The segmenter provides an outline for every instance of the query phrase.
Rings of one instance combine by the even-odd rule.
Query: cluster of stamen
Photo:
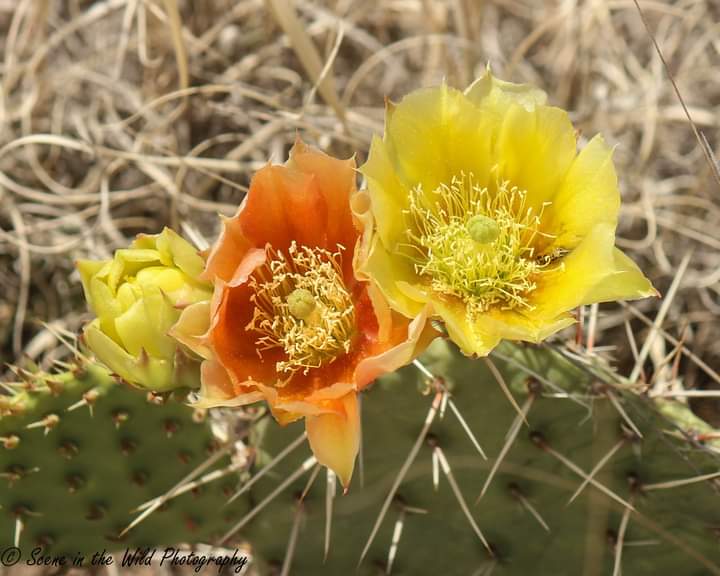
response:
[[[556,258],[538,255],[535,247],[539,236],[552,237],[541,231],[542,214],[548,203],[535,210],[528,205],[526,192],[500,180],[490,190],[477,184],[471,175],[462,174],[428,193],[419,185],[411,191],[409,209],[405,212],[409,216],[408,243],[403,245],[406,254],[413,260],[416,272],[430,280],[432,288],[440,293],[457,297],[464,301],[471,315],[482,313],[495,306],[505,309],[532,308],[527,297],[536,287],[537,276],[547,269]]]
[[[306,374],[310,370],[331,362],[341,355],[349,352],[355,324],[353,303],[343,281],[341,253],[345,248],[339,245],[335,253],[320,248],[298,247],[294,241],[285,254],[268,246],[266,263],[255,271],[249,280],[249,285],[254,292],[251,299],[255,306],[252,320],[246,328],[260,334],[256,342],[259,355],[264,351],[278,348],[284,351],[285,358],[276,364],[277,371],[291,376],[299,370]]]

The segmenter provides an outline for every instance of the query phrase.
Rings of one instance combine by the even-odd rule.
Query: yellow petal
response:
[[[617,178],[612,159],[612,149],[607,146],[601,136],[597,134],[580,153],[574,161],[561,187],[547,211],[549,219],[546,229],[556,236],[555,246],[574,249],[596,224],[604,223],[616,226],[621,200],[617,183]]]
[[[530,296],[530,301],[536,308],[526,314],[537,321],[552,319],[587,302],[593,290],[615,272],[614,239],[614,227],[607,224],[601,224],[594,227],[576,248],[562,259],[564,266],[556,271],[544,273],[537,287]]]
[[[179,318],[180,310],[176,309],[159,287],[152,285],[142,285],[143,292],[142,303],[144,310],[144,315],[147,320],[144,329],[136,335],[140,340],[153,335],[157,340],[152,348],[157,351],[152,354],[167,357],[172,354],[176,346],[174,341],[166,334]]]
[[[466,306],[458,300],[426,292],[425,297],[430,303],[431,308],[444,322],[449,336],[466,355],[486,356],[504,339],[519,341],[540,342],[552,334],[574,323],[575,317],[565,314],[549,320],[536,321],[516,311],[495,309],[481,315],[470,321]],[[417,299],[426,291],[401,283],[401,288],[409,294],[415,292]]]
[[[85,297],[90,308],[94,310],[94,305],[92,301],[92,295],[90,287],[92,278],[110,261],[77,260],[76,265],[80,275]]]
[[[374,220],[370,195],[367,190],[358,190],[350,196],[350,205],[355,225],[361,233],[361,237],[356,244],[354,256],[354,262],[361,261],[364,259],[369,251],[374,231]]]
[[[466,89],[465,94],[476,105],[485,107],[497,114],[501,113],[512,103],[518,104],[528,110],[532,110],[536,107],[544,105],[547,99],[545,92],[529,84],[519,84],[505,81],[495,78],[488,69],[485,75],[475,81]]]
[[[363,278],[372,278],[392,308],[409,318],[415,317],[424,307],[422,301],[414,300],[397,287],[400,281],[412,284],[418,281],[411,261],[403,256],[389,254],[378,235],[376,236],[365,261],[358,263],[357,273]]]
[[[97,319],[85,326],[83,333],[84,339],[88,346],[99,360],[114,372],[126,380],[131,381],[135,381],[135,376],[134,372],[135,368],[134,358],[110,338],[101,331],[98,320]]]
[[[566,112],[558,108],[544,106],[529,110],[513,102],[507,109],[500,131],[496,154],[500,177],[521,190],[527,191],[527,203],[525,208],[532,208],[536,215],[544,202],[553,200],[575,158],[576,152],[575,132]]]
[[[114,319],[123,312],[120,303],[115,299],[113,294],[105,282],[96,276],[90,279],[89,288],[90,296],[89,301],[92,302],[92,307],[99,320],[100,328],[113,339],[119,342],[120,339],[115,328]]]
[[[126,277],[131,277],[136,275],[138,271],[146,267],[161,264],[159,251],[152,249],[120,249],[115,252],[110,268],[107,279],[108,285],[113,293],[117,290],[118,283]]]
[[[345,489],[349,487],[360,442],[360,427],[359,408],[355,392],[351,392],[335,403],[339,412],[306,417],[306,426],[309,442],[315,456],[319,463],[331,469],[336,473]]]
[[[156,240],[158,249],[165,259],[170,258],[170,263],[162,262],[169,266],[175,265],[186,274],[192,278],[198,278],[201,274],[205,266],[205,262],[195,247],[184,239],[171,229],[166,227],[161,234],[158,235]]]
[[[555,333],[575,323],[575,317],[569,314],[562,314],[552,319],[538,322],[519,312],[511,310],[494,310],[480,317],[476,324],[476,329],[488,333],[496,334],[502,339],[539,343]]]
[[[155,286],[167,294],[181,289],[185,285],[187,278],[180,270],[161,266],[150,266],[139,270],[135,276],[135,282],[141,286],[150,285]]]
[[[212,358],[212,353],[206,338],[211,322],[211,301],[201,301],[186,307],[182,311],[178,320],[171,328],[168,334],[172,337],[203,358],[208,359]]]
[[[432,308],[443,320],[450,339],[455,342],[464,354],[468,355],[487,356],[500,341],[501,337],[500,331],[491,325],[484,325],[469,322],[466,306],[459,301],[438,297],[434,297],[431,301]]]
[[[161,391],[176,387],[173,376],[174,368],[172,361],[150,357],[142,351],[136,358],[132,356],[99,329],[97,320],[87,325],[84,331],[84,336],[88,346],[93,352],[98,360],[129,383],[143,386],[152,390]]]
[[[420,184],[425,191],[432,191],[441,184],[446,184],[462,173],[472,173],[476,182],[486,182],[494,162],[490,153],[497,127],[497,119],[489,114],[485,114],[460,91],[443,86],[418,90],[405,97],[395,108],[386,126],[385,140],[389,155],[401,182],[409,189]]]
[[[597,302],[605,302],[609,301],[635,299],[653,296],[660,297],[659,293],[642,273],[636,264],[626,255],[615,247],[613,253],[613,272],[593,287],[583,300],[582,304],[589,304]]]
[[[377,231],[385,244],[389,246],[393,246],[404,238],[406,228],[403,210],[407,207],[408,201],[407,187],[399,181],[385,144],[379,137],[373,136],[368,159],[366,163],[360,168],[361,173],[368,179],[368,192],[372,209],[377,222]],[[359,200],[355,198],[355,206],[359,205]]]
[[[137,301],[128,309],[116,318],[114,324],[122,345],[127,352],[134,357],[140,354],[141,349],[144,349],[152,355],[159,355],[157,348],[155,346],[155,341],[158,335],[152,328],[145,313],[145,307],[142,301]]]

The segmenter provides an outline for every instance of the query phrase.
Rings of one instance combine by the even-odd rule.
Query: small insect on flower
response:
[[[225,219],[223,232],[209,255],[204,277],[215,283],[213,300],[188,307],[171,333],[204,357],[199,406],[236,406],[266,399],[276,419],[283,424],[305,417],[309,442],[319,462],[335,470],[345,487],[349,485],[359,444],[359,419],[357,394],[377,377],[411,362],[436,334],[421,311],[413,321],[391,311],[381,294],[368,282],[356,277],[353,261],[361,226],[353,220],[349,199],[356,191],[354,161],[336,160],[297,141],[285,166],[268,165],[255,174],[247,196],[234,218]]]
[[[353,201],[357,218],[366,223],[357,270],[375,281],[393,309],[411,318],[430,305],[433,315],[442,319],[450,336],[467,355],[486,355],[503,339],[538,342],[575,321],[570,311],[583,304],[656,295],[656,291],[634,263],[614,245],[620,198],[610,147],[597,135],[578,154],[575,131],[565,111],[545,104],[546,94],[532,87],[497,80],[489,72],[463,92],[444,86],[414,91],[397,104],[387,106],[384,138],[374,137],[368,160],[359,170],[367,177],[368,189],[358,192]]]

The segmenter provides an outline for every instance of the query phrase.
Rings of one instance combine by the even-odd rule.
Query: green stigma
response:
[[[316,308],[316,304],[314,296],[309,290],[302,288],[296,289],[288,295],[286,301],[290,314],[295,318],[299,320],[304,320],[308,318]]]
[[[479,244],[491,244],[500,236],[500,229],[498,223],[493,219],[481,214],[476,214],[468,220],[466,226],[468,234],[473,241]]]

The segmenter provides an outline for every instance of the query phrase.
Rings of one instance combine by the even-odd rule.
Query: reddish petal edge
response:
[[[356,366],[354,374],[354,382],[358,390],[362,390],[383,374],[390,373],[412,362],[439,334],[432,326],[428,320],[431,311],[429,306],[425,306],[417,317],[410,321],[407,328],[407,338],[395,346],[375,356],[365,358]],[[397,322],[401,317],[393,312],[394,321]]]
[[[201,366],[201,387],[198,400],[193,403],[194,407],[202,408],[221,407],[236,407],[253,403],[265,399],[262,391],[249,389],[246,393],[236,394],[237,388],[232,383],[226,370],[216,360],[205,360]]]

